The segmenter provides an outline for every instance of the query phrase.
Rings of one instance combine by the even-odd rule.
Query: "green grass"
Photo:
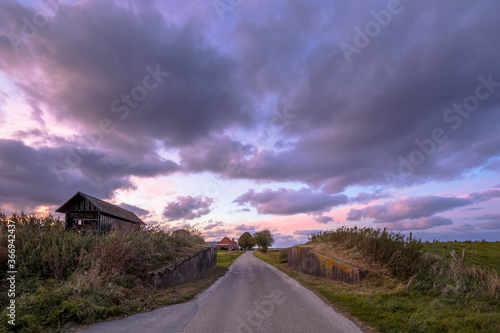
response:
[[[258,258],[269,260],[270,263],[277,264],[287,263],[288,261],[288,254],[287,249],[283,249],[281,250],[270,250],[266,253],[265,253],[261,251],[254,251],[254,253]]]
[[[482,244],[478,242],[452,242],[424,244],[423,261],[423,270],[410,279],[406,279],[370,274],[356,286],[306,275],[289,268],[287,264],[279,263],[273,255],[255,252],[257,257],[275,266],[324,299],[338,310],[359,323],[364,328],[368,330],[372,329],[381,332],[500,332],[499,280],[496,274],[483,276],[482,281],[477,272],[488,274],[488,270],[477,269],[476,265],[490,264],[494,267],[497,262],[498,242]],[[457,267],[448,252],[454,249],[460,257],[463,246],[467,248],[466,267]],[[424,252],[433,253],[432,260]],[[496,288],[488,287],[488,283],[495,284]]]
[[[433,242],[423,243],[424,247],[424,250],[430,253],[434,253],[443,257],[450,256],[449,253],[453,250],[461,257],[463,248],[466,249],[465,263],[474,265],[475,266],[492,270],[500,274],[500,241],[493,242],[479,241],[470,241],[460,242],[454,241],[452,242]]]
[[[218,250],[217,253],[217,265],[221,267],[223,267],[227,269],[238,257],[244,253],[246,252],[244,251],[239,251],[235,250],[231,251],[222,250]]]

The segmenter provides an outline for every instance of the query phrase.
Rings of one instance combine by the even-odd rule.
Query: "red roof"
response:
[[[219,248],[223,247],[227,247],[229,249],[238,249],[238,245],[236,241],[229,239],[226,235],[224,238],[215,245],[215,247]]]
[[[237,242],[230,240],[226,235],[222,240],[217,243],[218,244],[222,245],[223,243],[224,245],[227,244],[235,243]]]

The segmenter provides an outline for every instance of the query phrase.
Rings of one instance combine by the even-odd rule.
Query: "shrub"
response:
[[[366,258],[387,268],[392,275],[399,278],[405,279],[410,277],[417,273],[421,267],[422,262],[423,246],[420,239],[409,239],[403,234],[379,229],[369,228],[349,228],[342,226],[336,230],[322,231],[311,236],[311,243],[331,242],[339,245],[347,249],[351,248],[355,248],[363,254]]]
[[[64,226],[61,220],[50,215],[43,218],[38,217],[33,214],[22,214],[14,214],[10,219],[16,222],[16,237],[15,241],[16,249],[16,256],[23,259],[17,261],[18,266],[17,269],[19,278],[30,278],[34,277],[47,278],[53,277],[61,280],[65,279],[74,272],[80,262],[82,251],[87,250],[94,246],[96,240],[96,236],[91,234],[81,235],[74,233],[64,231]],[[2,243],[6,241],[6,220],[1,222],[3,231],[2,239]],[[7,268],[2,265],[2,269]]]

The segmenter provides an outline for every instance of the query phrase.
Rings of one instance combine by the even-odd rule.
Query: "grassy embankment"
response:
[[[336,231],[324,232],[314,236],[307,245],[312,247],[318,252],[369,270],[367,276],[359,285],[351,285],[306,275],[290,269],[277,252],[266,254],[255,252],[258,257],[274,265],[322,297],[340,311],[381,332],[500,332],[500,281],[498,274],[500,267],[500,242],[445,242],[423,243],[418,240],[409,241],[403,234],[390,233],[372,229],[343,228]],[[449,254],[452,249],[461,257],[463,247],[467,249],[463,265],[453,259]]]
[[[5,279],[7,268],[7,247],[6,221],[5,217],[0,217],[2,232],[0,236],[0,273],[2,280],[0,287],[0,331],[8,330],[22,332],[69,331],[78,325],[91,323],[112,317],[117,317],[150,310],[167,305],[188,301],[207,288],[223,275],[229,266],[242,252],[235,251],[218,254],[218,263],[216,269],[204,278],[167,288],[158,289],[143,283],[142,279],[146,272],[165,266],[195,253],[205,246],[203,239],[198,232],[180,233],[172,233],[155,230],[136,232],[112,232],[103,236],[92,234],[80,235],[70,232],[65,232],[62,222],[51,217],[41,219],[31,215],[18,215],[10,219],[16,220],[16,315],[15,326],[9,325],[5,310],[10,299],[7,292],[8,285]]]

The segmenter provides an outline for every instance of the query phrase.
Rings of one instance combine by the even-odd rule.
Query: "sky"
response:
[[[500,45],[498,41],[500,3],[496,1],[287,1],[283,0],[145,1],[76,0],[0,1],[0,206],[7,215],[17,211],[51,213],[79,190],[133,211],[148,224],[163,229],[196,228],[210,241],[270,229],[279,248],[303,243],[315,232],[346,226],[385,228],[429,240],[500,240]]]

